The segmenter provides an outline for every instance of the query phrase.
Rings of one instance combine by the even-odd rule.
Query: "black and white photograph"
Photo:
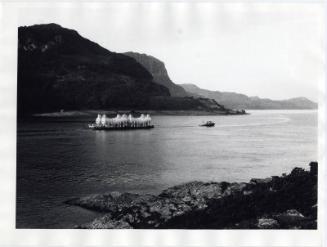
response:
[[[320,172],[319,135],[319,111],[324,71],[323,62],[323,11],[318,4],[273,4],[184,3],[124,3],[114,2],[101,7],[66,7],[55,10],[49,7],[19,9],[16,28],[17,74],[17,99],[15,229],[127,229],[260,230],[317,230],[319,218],[318,189],[318,176]]]

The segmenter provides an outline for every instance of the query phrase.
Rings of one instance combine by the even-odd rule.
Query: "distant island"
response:
[[[197,86],[193,84],[181,84],[180,86],[184,88],[186,92],[195,97],[205,97],[213,99],[220,103],[228,108],[237,109],[318,109],[318,104],[304,97],[300,97],[283,100],[273,100],[265,98],[254,97],[250,97],[242,94],[231,92],[209,91],[211,90],[202,89]]]

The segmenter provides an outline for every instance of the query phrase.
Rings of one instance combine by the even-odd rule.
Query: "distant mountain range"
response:
[[[317,103],[313,102],[308,99],[304,97],[300,97],[283,100],[273,100],[264,98],[254,97],[250,97],[242,94],[231,92],[209,91],[211,90],[202,89],[197,86],[193,84],[180,84],[189,94],[195,97],[205,97],[213,99],[223,105],[227,108],[236,109],[317,109],[318,105]]]
[[[123,54],[112,52],[79,35],[76,31],[64,28],[56,24],[45,24],[18,28],[18,115],[25,115],[37,113],[65,110],[88,110],[92,109],[113,110],[192,110],[210,112],[217,114],[233,114],[234,112],[217,103],[215,100],[201,97],[190,97],[183,88],[173,83],[169,78],[164,63],[154,58],[143,54],[131,53]]]

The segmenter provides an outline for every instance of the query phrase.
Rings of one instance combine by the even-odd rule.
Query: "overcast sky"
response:
[[[287,4],[283,3],[267,4],[243,4],[181,3],[112,3],[104,5],[68,5],[63,8],[23,8],[19,14],[19,25],[30,25],[40,23],[57,23],[65,27],[77,30],[81,35],[95,42],[112,51],[119,52],[131,51],[149,54],[163,61],[172,80],[176,83],[193,83],[202,88],[213,90],[238,92],[253,96],[281,99],[304,96],[317,101],[318,82],[323,72],[323,9],[317,4]]]

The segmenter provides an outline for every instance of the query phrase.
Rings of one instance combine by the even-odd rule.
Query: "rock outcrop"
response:
[[[317,229],[317,162],[310,162],[311,170],[307,171],[301,168],[294,168],[289,175],[277,176],[266,179],[253,179],[248,183],[241,183],[213,182],[209,183],[197,182],[192,182],[169,188],[158,195],[143,195],[113,192],[99,195],[93,195],[86,197],[69,199],[66,203],[97,211],[103,212],[104,216],[79,226],[77,228],[134,228],[143,229],[152,228],[187,229]]]

